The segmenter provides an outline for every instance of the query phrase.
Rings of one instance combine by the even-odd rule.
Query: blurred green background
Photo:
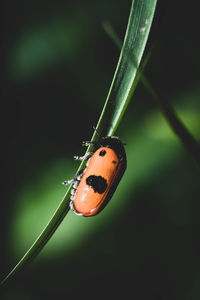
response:
[[[53,1],[28,1],[20,0],[6,2],[5,13],[5,33],[2,38],[5,52],[5,71],[3,79],[4,92],[1,107],[2,149],[1,246],[1,279],[5,276],[23,255],[48,222],[65,193],[66,189],[60,182],[73,176],[79,164],[73,160],[73,156],[85,152],[81,145],[82,141],[90,139],[107,95],[119,56],[118,49],[102,29],[101,22],[108,19],[123,40],[132,1],[117,0]],[[173,133],[144,88],[140,83],[117,132],[118,137],[126,144],[128,168],[112,200],[103,212],[93,218],[81,218],[70,212],[47,245],[33,263],[15,279],[5,291],[4,300],[65,299],[104,299],[120,297],[135,299],[200,299],[200,253],[199,232],[200,228],[199,211],[199,172],[189,155]],[[198,140],[200,132],[200,95],[199,26],[198,22],[199,14],[198,3],[188,7],[188,1],[174,1],[164,8],[155,47],[145,71],[146,75],[160,94],[169,99],[181,119]]]

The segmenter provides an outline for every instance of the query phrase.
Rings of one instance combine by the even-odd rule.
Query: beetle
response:
[[[82,146],[87,146],[91,145],[95,148],[94,152],[88,152],[82,157],[75,156],[75,160],[87,160],[86,168],[79,171],[72,180],[68,180],[63,182],[64,185],[73,184],[73,190],[71,188],[70,207],[74,212],[75,214],[87,217],[96,215],[106,206],[116,189],[127,167],[127,161],[124,146],[118,137],[111,136],[101,137],[98,143],[84,142]]]

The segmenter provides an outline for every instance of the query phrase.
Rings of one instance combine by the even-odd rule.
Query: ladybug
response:
[[[63,184],[67,185],[73,183],[73,189],[71,190],[70,207],[74,212],[75,214],[87,217],[96,215],[104,208],[111,198],[117,187],[126,169],[127,163],[125,150],[122,143],[118,137],[107,136],[100,139],[100,141],[96,143],[88,142],[84,142],[83,146],[93,145],[95,150],[94,152],[88,152],[82,157],[75,156],[75,160],[87,160],[86,168],[79,171],[72,180],[64,181]]]

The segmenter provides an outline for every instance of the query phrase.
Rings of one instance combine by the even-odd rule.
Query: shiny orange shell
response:
[[[112,187],[117,180],[120,176],[122,164],[118,156],[113,149],[105,147],[100,147],[92,156],[86,169],[77,188],[73,202],[73,208],[75,212],[84,216],[93,216],[97,214],[101,209],[105,202],[107,202],[110,198],[109,194]],[[100,188],[97,186],[96,190],[92,185],[88,184],[89,180],[97,177],[97,182],[100,178],[100,181],[104,184],[100,184]]]

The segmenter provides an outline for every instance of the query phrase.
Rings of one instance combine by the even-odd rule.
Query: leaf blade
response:
[[[137,71],[144,51],[154,15],[157,0],[133,0],[132,3],[127,29],[124,41],[117,66],[112,83],[95,131],[92,137],[91,141],[94,141],[98,139],[97,130],[100,135],[113,135],[116,130],[134,91],[137,84],[135,84],[133,89],[133,81],[135,80]],[[39,253],[54,233],[64,218],[69,210],[70,193],[71,187],[70,186],[56,211],[40,235],[18,263],[5,278],[1,283],[1,285],[6,283],[10,279]],[[134,58],[136,63],[132,65],[127,57],[127,53],[130,53]],[[85,166],[85,162],[81,162],[77,172]],[[92,147],[90,145],[86,151],[90,151]]]
[[[133,90],[133,82],[136,76],[137,70],[141,61],[148,37],[152,22],[156,6],[157,0],[153,0],[147,1],[143,0],[141,1],[133,1],[132,4],[126,32],[118,63],[110,89],[108,93],[107,99],[98,123],[97,126],[98,133],[102,131],[102,135],[113,135],[116,130],[134,91],[136,87],[136,84]],[[129,55],[131,56],[131,60],[129,59]],[[130,62],[134,60],[134,64]]]

